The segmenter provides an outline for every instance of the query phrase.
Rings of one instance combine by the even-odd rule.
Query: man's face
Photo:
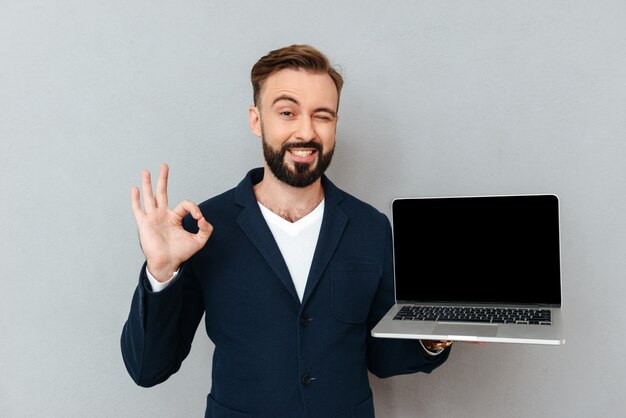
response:
[[[274,73],[263,82],[260,97],[259,107],[250,107],[249,114],[251,128],[256,135],[262,137],[264,154],[267,165],[276,178],[289,185],[296,187],[306,187],[317,181],[328,167],[331,161],[335,144],[338,96],[336,87],[329,75],[314,73],[298,70],[285,69]]]

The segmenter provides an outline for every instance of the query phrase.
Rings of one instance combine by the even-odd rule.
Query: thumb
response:
[[[213,231],[213,226],[209,223],[206,221],[204,217],[200,217],[202,218],[198,219],[197,224],[199,229],[196,235],[198,240],[202,243],[204,244],[209,238]]]

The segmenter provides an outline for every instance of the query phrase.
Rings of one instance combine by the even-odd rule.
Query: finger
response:
[[[152,189],[150,172],[147,170],[142,170],[142,186],[144,206],[146,212],[150,212],[152,210],[156,208],[156,202],[153,193]]]
[[[201,218],[202,214],[198,206],[192,202],[188,200],[183,200],[174,208],[173,212],[177,215],[182,218],[189,213],[197,220]]]
[[[141,207],[140,199],[140,195],[139,188],[134,186],[131,190],[131,206],[136,220],[139,221],[140,218],[144,213]]]
[[[206,243],[213,231],[213,226],[209,223],[206,221],[204,217],[202,217],[197,222],[199,230],[196,236],[199,242],[203,243],[202,244]]]
[[[156,187],[156,201],[157,207],[164,208],[168,208],[168,203],[167,188],[168,180],[169,168],[167,164],[164,163],[160,165],[160,170],[158,179]]]

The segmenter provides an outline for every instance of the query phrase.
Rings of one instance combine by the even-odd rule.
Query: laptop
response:
[[[414,198],[395,199],[392,204],[395,286],[396,303],[371,331],[372,337],[393,338],[557,345],[565,343],[562,314],[559,212],[559,201],[557,195],[509,195],[493,196]]]

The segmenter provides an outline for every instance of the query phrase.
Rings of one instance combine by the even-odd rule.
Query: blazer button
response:
[[[310,319],[310,318],[305,317],[301,317],[300,320],[300,325],[303,327],[307,327],[309,325]]]
[[[307,374],[306,374],[301,377],[301,382],[304,386],[308,386],[316,379]]]

